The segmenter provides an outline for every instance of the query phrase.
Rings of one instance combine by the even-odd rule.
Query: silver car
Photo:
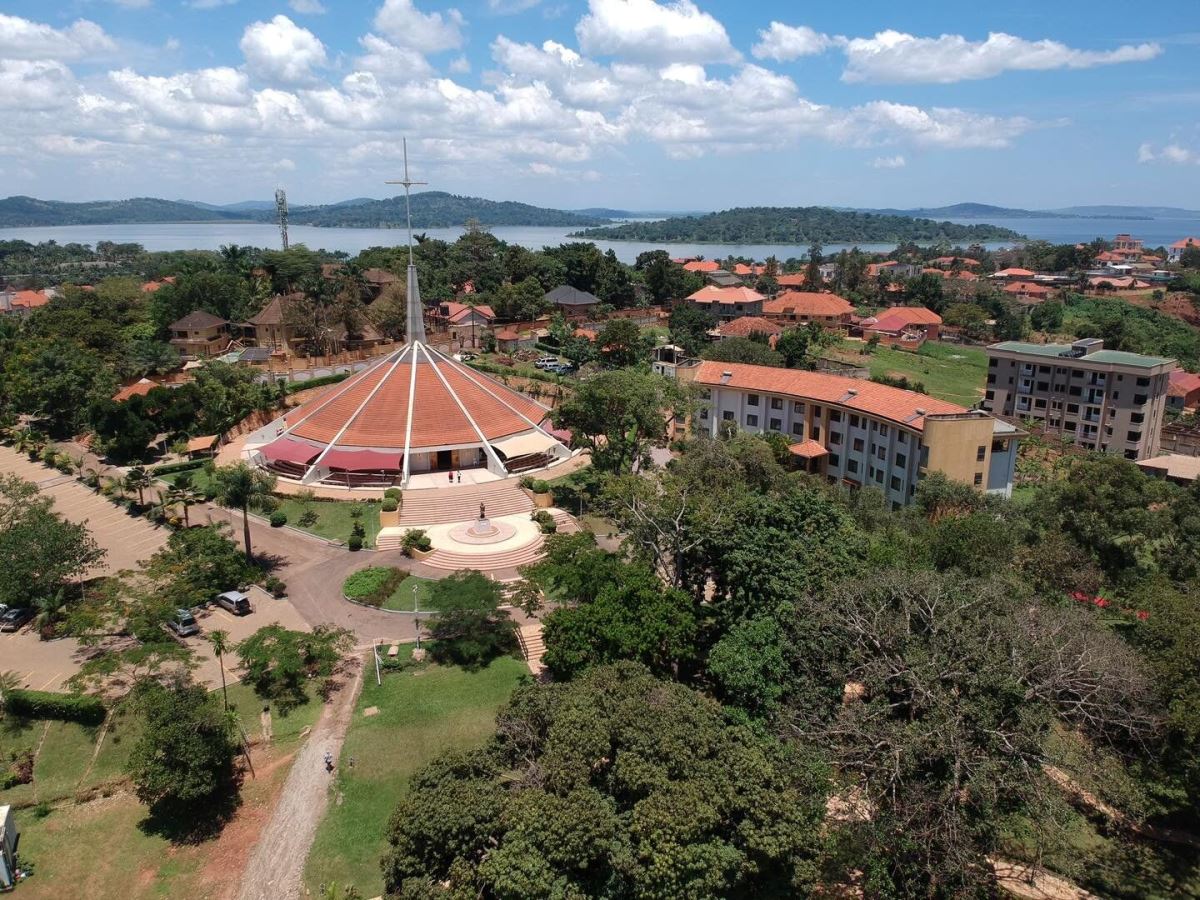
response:
[[[167,623],[168,627],[179,637],[185,637],[195,635],[200,633],[200,627],[192,613],[186,609],[178,609]]]

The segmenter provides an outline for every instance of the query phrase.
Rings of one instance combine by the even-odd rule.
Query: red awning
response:
[[[332,449],[321,459],[321,464],[330,468],[343,471],[360,472],[400,471],[402,467],[402,455],[399,451],[383,452],[371,450],[350,450]]]
[[[269,460],[275,462],[288,462],[306,465],[319,454],[321,448],[288,438],[281,438],[259,449],[261,453]]]
[[[818,442],[810,439],[802,442],[795,443],[789,446],[789,451],[794,455],[802,458],[809,459],[827,455],[829,451]]]

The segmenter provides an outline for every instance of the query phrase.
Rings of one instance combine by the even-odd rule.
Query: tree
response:
[[[307,683],[310,678],[327,678],[332,675],[337,664],[353,644],[353,635],[347,630],[325,625],[317,625],[311,633],[287,630],[277,623],[263,627],[235,646],[239,662],[246,672],[245,679],[262,699],[275,701],[283,714],[308,702]]]
[[[260,571],[251,563],[226,534],[228,526],[224,523],[174,531],[169,535],[166,545],[155,552],[145,564],[144,574],[154,582],[160,595],[168,599],[174,608],[189,608],[211,602],[218,593],[237,588],[254,580]]]
[[[418,773],[392,817],[384,862],[385,894],[398,897],[471,896],[502,897],[689,898],[803,896],[815,885],[827,776],[819,760],[768,735],[728,723],[717,703],[681,685],[659,681],[639,665],[625,663],[593,669],[574,682],[520,688],[498,718],[497,735],[484,750],[444,756]]]
[[[19,690],[23,680],[21,675],[13,671],[4,671],[0,673],[0,719],[3,718],[7,705],[8,700],[14,691]]]
[[[144,491],[153,484],[154,480],[142,465],[132,467],[125,475],[125,489],[137,493],[139,507],[144,506]]]
[[[599,330],[595,342],[598,353],[605,366],[612,368],[620,368],[634,365],[643,360],[646,348],[646,343],[637,324],[627,318],[609,319]]]
[[[683,348],[688,355],[697,356],[711,342],[708,334],[716,325],[716,320],[710,311],[700,306],[689,303],[680,303],[673,307],[668,320],[669,334],[671,342]]]
[[[820,241],[814,241],[810,246],[807,257],[807,262],[805,270],[805,284],[809,290],[819,290],[823,285],[823,279],[821,274],[822,248]]]
[[[765,344],[747,337],[732,337],[720,340],[710,345],[702,351],[702,357],[707,360],[777,367],[783,367],[784,357],[779,353],[771,349]]]
[[[684,297],[698,289],[700,285],[690,278],[688,273],[672,261],[669,254],[662,249],[640,253],[635,261],[635,269],[641,273],[648,291],[654,303],[661,305]]]
[[[629,659],[640,662],[659,675],[675,678],[694,658],[699,627],[696,609],[690,596],[681,590],[664,587],[649,567],[618,562],[607,568],[608,580],[591,584],[592,597],[578,605],[558,607],[546,617],[544,637],[546,651],[543,662],[556,680],[569,680],[586,667]]]
[[[233,720],[222,711],[205,688],[179,679],[164,686],[152,680],[143,680],[131,695],[143,727],[125,766],[140,801],[150,807],[152,817],[174,836],[198,837],[217,830],[236,805],[237,784],[234,760],[239,748]]]
[[[603,372],[581,383],[573,396],[568,398],[551,413],[555,426],[573,431],[573,445],[589,448],[594,465],[601,471],[619,473],[634,470],[648,458],[648,450],[651,445],[664,446],[667,439],[667,426],[672,414],[681,415],[686,407],[683,393],[676,381],[636,369],[621,369]]]
[[[182,508],[184,525],[185,529],[190,527],[189,516],[189,510],[191,506],[204,502],[204,495],[192,488],[192,482],[189,476],[183,475],[166,491],[165,503],[170,506],[178,506]]]
[[[253,561],[249,520],[249,509],[268,511],[275,505],[271,495],[276,483],[275,476],[242,462],[216,468],[211,479],[219,503],[242,511],[245,552],[248,563]]]
[[[498,609],[503,601],[503,593],[499,584],[480,572],[463,570],[436,582],[431,589],[431,604],[440,611],[429,630],[435,643],[432,651],[436,657],[472,669],[481,668],[498,656],[516,649],[515,624],[505,611]]]
[[[225,672],[223,658],[230,648],[229,635],[226,631],[218,629],[207,634],[207,639],[217,657],[221,676],[224,709],[228,713],[228,699]]]
[[[53,613],[58,612],[66,601],[65,589],[70,581],[79,578],[104,558],[106,552],[98,546],[85,525],[67,521],[53,510],[53,499],[39,494],[35,486],[13,475],[0,477],[0,558],[4,563],[0,568],[0,602],[16,607],[45,604],[44,608]]]
[[[806,360],[812,337],[811,328],[804,328],[796,327],[784,331],[777,340],[775,349],[783,358],[785,366],[789,368],[797,368]]]

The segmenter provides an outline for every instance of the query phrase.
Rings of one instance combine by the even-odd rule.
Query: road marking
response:
[[[54,675],[38,688],[38,690],[44,690],[50,685],[57,682],[58,677],[61,673],[57,671]]]

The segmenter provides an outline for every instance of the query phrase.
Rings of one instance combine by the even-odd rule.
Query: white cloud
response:
[[[870,38],[841,39],[847,59],[843,80],[850,82],[909,83],[947,83],[993,77],[1010,70],[1045,70],[1065,68],[1078,69],[1111,64],[1150,60],[1162,52],[1160,45],[1153,43],[1122,46],[1110,51],[1092,51],[1075,49],[1053,40],[1030,41],[1003,33],[991,33],[985,41],[969,41],[963,36],[946,34],[936,38],[924,38],[888,29]]]
[[[818,32],[807,26],[790,26],[773,20],[768,28],[759,32],[759,42],[751,49],[755,58],[788,61],[802,57],[821,53],[833,44],[833,40],[828,36]]]
[[[324,5],[318,0],[289,0],[289,7],[295,12],[299,14],[310,15],[318,15],[323,14],[327,11]]]
[[[374,18],[374,26],[396,45],[413,49],[423,53],[432,53],[459,48],[463,43],[461,28],[465,24],[462,14],[456,9],[448,9],[444,17],[442,13],[421,13],[410,0],[386,0]]]
[[[511,15],[523,12],[538,6],[543,0],[487,0],[488,7],[494,13],[500,15]]]
[[[879,169],[898,169],[906,166],[906,159],[902,154],[888,157],[877,157],[870,164],[872,168]]]
[[[457,74],[468,74],[471,70],[471,65],[468,59],[464,56],[459,56],[449,64],[449,72]]]
[[[115,5],[127,9],[142,9],[150,7],[154,0],[109,0]]]
[[[236,4],[239,0],[188,0],[187,5],[194,9],[203,10],[210,10]]]
[[[1139,163],[1163,162],[1171,164],[1183,165],[1192,164],[1200,165],[1200,151],[1190,149],[1179,144],[1174,142],[1164,145],[1160,150],[1156,150],[1151,143],[1144,143],[1139,147],[1138,158]]]
[[[54,60],[0,60],[0,109],[43,111],[55,109],[68,105],[72,102],[76,87],[74,76],[66,66]]]
[[[433,68],[421,53],[408,47],[399,47],[380,37],[370,33],[359,39],[360,44],[366,52],[358,60],[358,65],[364,70],[375,74],[385,81],[393,83],[404,83],[423,79],[433,74]]]
[[[269,22],[254,22],[246,28],[239,45],[251,70],[264,77],[285,83],[301,83],[311,81],[314,76],[313,69],[327,64],[325,46],[312,32],[297,25],[285,15],[277,15]]]
[[[19,17],[0,13],[0,58],[6,59],[74,61],[112,56],[117,49],[115,42],[99,25],[81,18],[63,30]]]
[[[649,0],[589,0],[589,11],[576,25],[576,34],[585,53],[617,56],[629,61],[662,65],[674,62],[690,63],[735,62],[741,57],[731,44],[723,24],[707,13],[702,11],[690,0],[679,0],[665,5]]]

